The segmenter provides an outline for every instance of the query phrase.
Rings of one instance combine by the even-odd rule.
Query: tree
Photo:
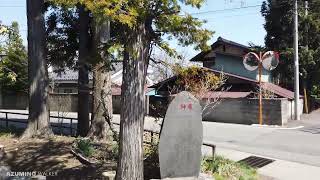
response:
[[[90,13],[82,6],[72,6],[62,5],[58,6],[52,2],[49,5],[49,14],[47,18],[48,62],[54,67],[56,71],[64,71],[66,68],[78,70],[78,115],[77,134],[83,137],[87,136],[89,129],[89,114],[91,107],[89,103],[90,94],[89,79],[90,64],[91,58],[90,56],[92,35],[90,33]]]
[[[92,40],[93,44],[92,56],[94,61],[92,62],[93,80],[93,105],[91,120],[91,125],[90,130],[88,136],[96,140],[102,141],[106,141],[108,132],[107,123],[113,131],[112,120],[113,111],[112,107],[111,74],[110,72],[111,68],[110,54],[105,50],[101,50],[106,48],[103,46],[110,41],[110,22],[103,18],[98,19],[96,16],[93,26],[94,26],[93,31],[94,35]]]
[[[27,9],[28,31],[28,69],[29,77],[29,112],[28,125],[22,137],[22,138],[26,138],[31,137],[35,135],[47,136],[53,133],[50,128],[49,114],[48,97],[48,77],[46,57],[45,34],[44,7],[44,0],[27,0]]]
[[[170,55],[176,55],[175,51],[169,46],[165,39],[176,38],[180,45],[185,46],[194,44],[196,49],[208,49],[207,42],[213,33],[201,27],[204,22],[197,19],[188,14],[180,14],[181,4],[188,5],[199,8],[205,0],[183,0],[179,1],[171,0],[156,0],[152,1],[140,0],[133,0],[129,1],[125,0],[115,1],[114,0],[104,1],[87,0],[85,1],[80,1],[87,9],[94,13],[102,13],[112,21],[121,25],[118,29],[122,36],[118,39],[124,47],[123,58],[123,80],[121,100],[123,107],[120,117],[120,152],[117,173],[117,179],[143,179],[143,145],[142,141],[143,135],[143,130],[145,94],[144,90],[145,88],[146,71],[149,63],[150,53],[154,44],[166,50]],[[67,1],[70,3],[78,3],[78,1]],[[60,2],[67,2],[64,0],[60,0]]]
[[[4,54],[7,55],[3,57],[0,64],[0,82],[1,90],[7,92],[28,92],[27,88],[28,86],[27,82],[28,80],[28,67],[27,52],[23,44],[23,41],[19,33],[19,26],[17,22],[13,22],[10,27],[6,27],[7,32],[2,35],[6,37],[3,43],[4,44],[0,44],[0,54]]]
[[[90,20],[89,13],[84,6],[79,6],[79,21],[80,26],[79,37],[79,58],[78,65],[79,63],[78,76],[78,117],[77,132],[79,136],[86,137],[89,130],[89,109],[90,111],[89,100],[90,93],[89,84],[89,75],[90,41],[89,26]]]
[[[180,4],[176,1],[146,1],[142,0],[123,2],[121,6],[119,7],[104,3],[100,4],[90,0],[84,2],[91,11],[105,11],[107,15],[112,14],[111,18],[123,24],[122,30],[123,34],[122,44],[124,44],[123,75],[123,82],[121,90],[122,94],[121,103],[124,105],[120,116],[120,150],[118,167],[117,172],[117,179],[143,179],[143,130],[145,99],[145,82],[147,69],[149,62],[150,53],[153,45],[157,45],[172,55],[176,55],[175,51],[169,47],[168,43],[164,39],[164,34],[170,37],[174,37],[178,40],[179,44],[184,46],[188,45],[195,44],[197,49],[203,49],[207,48],[206,43],[211,36],[211,32],[200,28],[203,22],[196,19],[189,15],[180,15]],[[198,1],[189,0],[180,2],[196,7],[200,7],[203,2],[202,0]],[[115,12],[125,12],[120,15],[112,15]],[[110,5],[116,11],[110,11]]]
[[[272,50],[280,51],[280,62],[279,67],[274,70],[273,74],[279,78],[281,84],[289,88],[292,88],[293,80],[293,45],[293,15],[292,17],[293,9],[293,1],[280,0],[278,1],[268,0],[263,2],[261,12],[266,21],[264,26],[267,32],[265,39],[266,48]],[[320,48],[320,31],[319,10],[320,1],[309,1],[310,6],[308,15],[305,14],[304,1],[299,1],[299,50],[300,71],[302,75],[300,79],[306,89],[310,91],[313,85],[317,84],[316,80],[320,73],[320,60],[318,55]]]
[[[209,31],[197,28],[203,23],[188,15],[185,17],[179,15],[180,6],[174,1],[145,1],[133,2],[133,1],[128,4],[128,11],[134,21],[132,24],[128,23],[123,26],[124,37],[123,41],[124,47],[123,73],[122,96],[121,103],[124,104],[121,114],[120,137],[120,149],[119,162],[117,172],[117,179],[143,179],[143,141],[142,143],[143,131],[145,95],[144,89],[145,87],[146,71],[148,66],[151,48],[154,43],[173,55],[176,54],[161,37],[166,33],[176,37],[181,44],[188,45],[196,43],[198,48],[204,48],[208,39],[211,34]],[[202,3],[187,1],[186,4],[190,3],[196,6]],[[90,1],[85,2],[90,3]]]
[[[117,171],[117,179],[143,179],[143,131],[145,96],[145,81],[147,69],[149,62],[150,52],[154,43],[173,54],[175,53],[161,38],[163,33],[171,34],[176,37],[181,44],[185,45],[189,45],[198,41],[200,46],[208,40],[208,35],[212,34],[208,31],[197,29],[202,24],[190,16],[182,17],[178,15],[179,6],[176,1],[142,1],[137,8],[140,12],[137,14],[143,14],[133,28],[127,31],[128,43],[126,43],[123,64],[123,73],[122,98],[121,103],[127,105],[123,107],[121,114],[120,137],[120,152],[119,163]],[[195,36],[199,36],[196,41]]]
[[[49,65],[54,66],[55,70],[62,71],[66,68],[73,69],[77,69],[77,61],[79,57],[79,9],[75,7],[61,6],[57,6],[52,3],[48,3],[46,19],[46,39],[48,51],[47,60]]]
[[[90,93],[89,82],[91,38],[90,29],[90,19],[89,12],[82,6],[71,6],[60,4],[56,5],[53,1],[48,4],[49,13],[46,20],[47,24],[48,55],[47,59],[50,64],[55,67],[55,71],[64,71],[66,68],[78,70],[78,115],[77,134],[83,137],[87,136],[89,129],[89,112],[91,108],[89,103]]]
[[[143,140],[145,108],[145,93],[146,71],[147,63],[145,59],[149,52],[148,43],[144,33],[146,33],[144,23],[135,26],[134,32],[127,35],[128,39],[128,44],[125,45],[123,65],[123,78],[121,90],[121,100],[122,108],[120,116],[120,150],[117,174],[117,179],[143,179]]]
[[[192,62],[189,62],[188,50],[186,49],[181,50],[183,51],[177,51],[178,56],[179,54],[179,60],[175,57],[170,56],[164,51],[163,50],[154,52],[153,53],[150,58],[149,67],[153,72],[151,75],[152,80],[156,83],[172,77],[175,73],[173,70],[175,66],[179,65],[180,66],[186,66],[192,64]]]
[[[172,95],[177,94],[183,91],[187,91],[194,95],[198,99],[201,104],[202,108],[202,117],[205,118],[220,102],[220,97],[223,91],[228,91],[229,87],[224,86],[227,79],[222,72],[219,76],[213,73],[210,69],[197,66],[196,65],[188,66],[175,63],[176,64],[165,63],[166,68],[173,72],[174,76],[171,76],[175,82],[171,83],[168,83],[167,88],[170,97],[167,102],[160,102],[152,107],[154,111],[154,117],[162,119],[161,123],[160,134],[161,134],[165,118],[165,114],[167,110],[169,104],[172,99]]]
[[[93,74],[93,86],[90,93],[92,89],[92,104],[79,98],[85,98],[84,96],[78,97],[82,103],[78,105],[85,106],[80,109],[92,107],[91,124],[88,136],[97,140],[105,140],[108,129],[107,130],[106,121],[112,127],[111,120],[112,120],[112,107],[111,84],[110,70],[112,69],[112,65],[108,48],[110,43],[107,42],[110,35],[109,28],[104,25],[110,25],[104,22],[104,16],[100,14],[95,14],[91,12],[88,12],[90,18],[88,26],[88,39],[87,43],[88,51],[88,56],[86,59],[86,64],[88,68]],[[63,71],[65,67],[73,69],[79,69],[75,63],[78,58],[77,51],[79,51],[79,8],[75,8],[75,5],[66,3],[61,4],[57,4],[50,4],[49,14],[47,20],[47,28],[49,48],[49,54],[48,59],[52,66],[60,68],[58,70]],[[83,126],[87,129],[89,121],[86,117],[86,121],[78,126]],[[110,129],[114,131],[113,128]]]
[[[207,93],[209,93],[216,90],[222,86],[226,80],[223,74],[219,76],[215,75],[214,73],[207,69],[196,66],[184,67],[179,65],[174,67],[174,71],[177,77],[177,91],[188,91],[192,93],[195,97],[201,101],[207,96],[210,95]]]
[[[267,34],[265,38],[265,42],[268,49],[280,51],[280,64],[273,72],[273,74],[281,85],[293,90],[294,75],[293,48],[293,3],[295,1],[288,1],[282,0],[278,1],[268,0],[263,3],[261,11],[266,20],[265,27]],[[300,82],[302,85],[303,89],[307,94],[308,99],[313,92],[312,90],[314,86],[318,86],[320,71],[320,59],[319,55],[320,51],[320,23],[319,19],[320,1],[309,1],[309,10],[305,9],[305,1],[298,1],[299,29],[299,60]]]

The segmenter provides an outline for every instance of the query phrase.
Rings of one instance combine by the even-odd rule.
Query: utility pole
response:
[[[308,34],[309,28],[308,30],[308,25],[306,25],[306,42],[305,46],[307,51],[308,51]],[[305,1],[305,17],[309,16],[308,15],[308,11],[309,7],[308,5],[308,1]]]
[[[305,1],[305,15],[308,16],[308,7],[309,9],[308,5],[308,1]]]
[[[295,100],[295,107],[294,105],[295,111],[295,120],[300,120],[299,111],[299,101],[300,97],[299,92],[299,64],[298,47],[298,7],[297,0],[295,0],[294,5],[294,56],[295,74],[294,72],[295,78],[295,94],[294,92]]]
[[[307,88],[307,85],[308,81],[307,83],[308,78],[307,77],[304,83],[304,89],[303,87],[304,93],[304,101],[305,111],[308,115],[309,112],[308,103]],[[308,25],[306,23],[306,31],[305,38],[306,36],[305,44],[306,42],[305,46],[307,53],[308,51],[308,34],[309,28],[308,30]],[[308,15],[308,1],[305,1],[305,16],[307,19]]]
[[[308,30],[308,25],[306,25],[306,35],[305,33],[306,39],[306,40],[305,44],[306,42],[305,46],[307,51],[308,51],[308,34],[309,28]],[[308,5],[308,1],[305,1],[305,17],[309,16],[308,15],[308,11],[309,7]]]

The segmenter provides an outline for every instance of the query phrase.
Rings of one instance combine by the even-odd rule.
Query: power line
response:
[[[190,15],[198,15],[202,14],[215,13],[223,12],[228,11],[233,11],[237,10],[246,9],[258,7],[261,7],[261,4],[257,5],[255,5],[247,6],[239,7],[235,8],[223,9],[208,11],[199,12],[195,13],[190,13]]]
[[[200,18],[203,20],[211,20],[222,19],[226,18],[239,17],[253,15],[260,15],[255,12],[253,13],[239,14],[224,16],[220,16],[219,18],[219,16],[207,18]]]
[[[0,5],[0,8],[24,8],[27,6],[17,5]]]

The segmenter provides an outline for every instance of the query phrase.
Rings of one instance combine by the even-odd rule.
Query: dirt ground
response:
[[[106,160],[95,166],[89,167],[82,164],[71,154],[70,149],[72,144],[75,139],[74,137],[60,136],[55,136],[49,140],[37,139],[32,139],[20,141],[18,138],[13,135],[6,136],[0,136],[0,145],[4,146],[6,153],[3,159],[0,152],[0,166],[8,166],[12,172],[30,172],[34,171],[51,173],[55,176],[47,176],[47,179],[69,180],[102,179],[102,173],[108,171],[116,171],[116,167],[117,165],[115,160]],[[145,179],[155,179],[160,178],[160,172],[158,168],[158,160],[154,154],[145,159],[144,168]],[[259,179],[264,180],[270,180],[274,178],[260,176]]]
[[[70,148],[74,138],[70,137],[60,136],[55,136],[48,140],[36,139],[24,140],[20,142],[18,138],[11,136],[0,136],[0,144],[4,145],[5,150],[6,154],[0,161],[0,165],[4,165],[9,167],[13,171],[18,172],[35,171],[44,172],[48,172],[52,173],[58,176],[47,177],[47,179],[100,179],[102,172],[110,170],[116,170],[116,162],[112,161],[106,161],[93,167],[83,166],[70,152]]]

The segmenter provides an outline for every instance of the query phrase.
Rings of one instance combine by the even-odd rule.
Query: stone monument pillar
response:
[[[169,105],[165,118],[159,144],[159,157],[161,178],[195,177],[198,177],[200,172],[201,158],[201,149],[203,137],[202,116],[202,109],[198,100],[191,94],[185,91],[178,94]]]

